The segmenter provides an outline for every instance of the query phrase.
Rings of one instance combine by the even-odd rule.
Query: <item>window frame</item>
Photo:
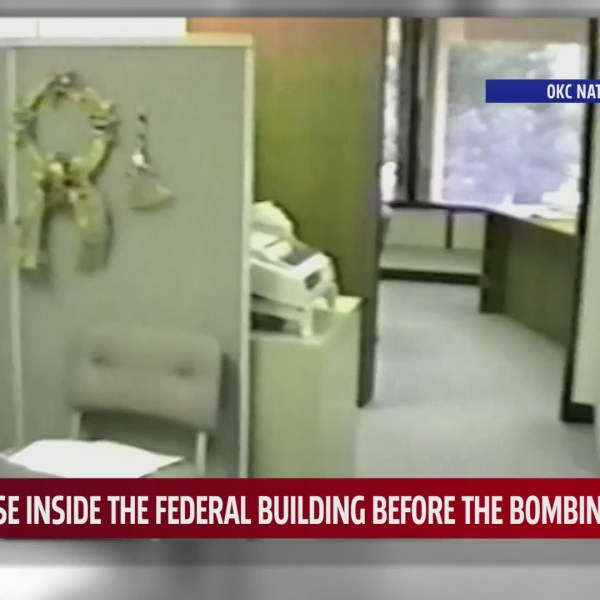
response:
[[[429,196],[429,202],[436,205],[449,207],[464,204],[457,200],[447,200],[443,198],[444,173],[446,152],[446,136],[448,119],[449,61],[452,47],[464,45],[485,47],[492,43],[504,43],[512,47],[529,48],[538,47],[543,44],[566,45],[570,43],[581,46],[586,52],[586,58],[581,61],[581,78],[585,79],[589,70],[590,54],[589,44],[580,39],[553,41],[549,39],[545,42],[541,40],[491,38],[487,39],[476,38],[472,39],[455,37],[442,27],[444,19],[438,19],[437,26],[436,70],[437,74],[432,92],[433,115],[431,133],[432,138],[430,155],[421,159],[429,161],[431,172]],[[581,125],[583,130],[587,124],[584,118]],[[582,144],[582,163],[584,158]],[[585,136],[584,130],[581,137]]]

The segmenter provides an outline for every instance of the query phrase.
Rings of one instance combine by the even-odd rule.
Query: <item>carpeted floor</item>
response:
[[[595,477],[600,475],[592,426],[566,425],[557,418],[565,353],[559,346],[502,316],[479,314],[477,310],[478,295],[475,287],[384,281],[381,285],[379,358],[375,399],[369,407],[361,411],[358,450],[358,476],[378,477]]]

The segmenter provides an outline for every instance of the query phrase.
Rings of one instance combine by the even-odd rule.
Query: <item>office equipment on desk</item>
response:
[[[36,442],[24,450],[11,454],[7,459],[34,472],[46,472],[58,476],[106,477],[110,469],[111,456],[114,463],[114,477],[199,478],[207,475],[209,446],[216,430],[220,402],[221,372],[221,353],[217,342],[209,336],[166,330],[111,325],[96,328],[81,337],[75,345],[69,361],[66,402],[72,413],[71,440]],[[182,452],[164,451],[165,440],[155,439],[174,426],[178,428],[176,440],[182,442]],[[77,453],[82,465],[76,469],[68,458],[70,449]],[[150,419],[161,424],[157,434],[142,422]],[[118,418],[123,416],[129,418],[124,435]],[[78,444],[76,440],[100,440],[99,444]],[[52,454],[42,460],[39,453],[43,449]],[[98,425],[100,417],[108,417],[108,424]],[[47,460],[60,462],[52,467]]]
[[[257,202],[253,207],[251,242],[251,275],[252,309],[257,322],[261,322],[260,317],[278,320],[286,327],[292,327],[302,335],[311,336],[314,328],[313,318],[315,309],[320,306],[333,306],[338,293],[335,271],[331,259],[321,252],[308,246],[297,239],[292,221],[271,201]]]

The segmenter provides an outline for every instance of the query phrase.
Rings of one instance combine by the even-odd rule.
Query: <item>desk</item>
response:
[[[531,217],[533,207],[516,206],[487,210],[486,229],[480,299],[480,311],[486,313],[503,313],[564,346],[569,343],[574,302],[578,239],[575,219],[554,220]]]

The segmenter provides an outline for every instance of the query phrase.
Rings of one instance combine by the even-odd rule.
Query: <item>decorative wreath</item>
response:
[[[18,220],[13,249],[13,261],[22,269],[34,270],[39,267],[44,243],[44,233],[50,211],[56,208],[71,207],[81,238],[80,269],[89,270],[99,267],[105,258],[109,236],[106,210],[100,194],[94,184],[116,143],[119,120],[113,103],[103,98],[75,72],[68,72],[50,78],[26,96],[20,108],[15,111],[15,142],[17,147],[27,152],[33,163],[33,176],[36,183],[35,195],[26,206],[24,214]],[[93,140],[86,155],[70,157],[62,153],[43,154],[37,144],[37,127],[42,107],[50,103],[54,108],[65,99],[81,106],[86,110],[93,133]]]

